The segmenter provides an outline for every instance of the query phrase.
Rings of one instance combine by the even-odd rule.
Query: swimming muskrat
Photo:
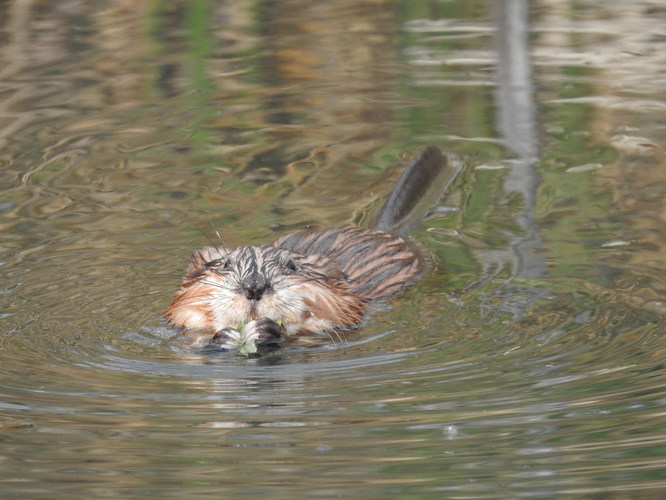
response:
[[[308,333],[329,333],[351,328],[359,324],[378,303],[402,292],[420,276],[423,270],[423,260],[416,248],[406,239],[397,233],[400,225],[414,208],[433,182],[444,170],[446,159],[436,147],[430,146],[423,149],[405,169],[370,228],[348,227],[300,230],[280,237],[273,244],[227,248],[223,246],[202,248],[194,251],[178,292],[164,315],[169,323],[191,329],[208,331],[212,336],[210,343],[216,346],[243,336],[238,331],[243,330],[261,342],[275,342],[282,336],[295,337]]]

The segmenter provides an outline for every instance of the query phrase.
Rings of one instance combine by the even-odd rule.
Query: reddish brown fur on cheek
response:
[[[184,283],[180,291],[176,296],[166,311],[165,316],[168,321],[173,324],[191,329],[213,328],[213,319],[211,313],[210,298],[215,291],[214,287],[210,285],[197,282]]]
[[[365,312],[365,304],[363,300],[356,296],[338,291],[335,293],[326,292],[320,293],[310,290],[309,294],[303,298],[304,305],[308,308],[305,312],[327,321],[331,322],[333,327],[346,327],[351,326],[360,322]]]

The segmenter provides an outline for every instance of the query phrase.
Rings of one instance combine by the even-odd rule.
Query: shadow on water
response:
[[[282,498],[367,498],[518,497],[653,498],[664,490],[664,271],[665,129],[663,8],[658,1],[580,3],[574,7],[556,1],[252,2],[38,2],[14,0],[0,3],[0,282],[0,487],[7,498],[128,498],[272,496]],[[405,155],[430,142],[464,159],[464,169],[413,237],[432,259],[425,279],[357,331],[312,347],[291,346],[260,358],[208,354],[192,348],[159,318],[172,297],[191,249],[222,239],[228,245],[265,242],[295,228],[364,222],[387,194]]]

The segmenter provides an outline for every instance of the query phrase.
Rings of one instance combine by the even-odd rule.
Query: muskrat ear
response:
[[[205,268],[207,263],[218,259],[225,258],[228,254],[227,250],[217,247],[206,247],[192,251],[191,258],[186,270],[185,278],[191,278],[201,273]]]
[[[347,281],[347,276],[338,265],[331,261],[328,261],[324,267],[326,277],[333,280],[340,281]]]
[[[299,260],[300,263],[323,276],[328,280],[339,281],[347,281],[348,277],[337,262],[323,255],[308,255]]]

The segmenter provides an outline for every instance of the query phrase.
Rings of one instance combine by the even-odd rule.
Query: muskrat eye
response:
[[[209,269],[212,268],[217,268],[221,267],[225,270],[229,270],[230,269],[232,264],[230,259],[216,259],[205,263],[205,267]]]
[[[297,266],[294,260],[290,259],[284,263],[285,270],[286,269],[293,272],[294,272],[297,270]]]

